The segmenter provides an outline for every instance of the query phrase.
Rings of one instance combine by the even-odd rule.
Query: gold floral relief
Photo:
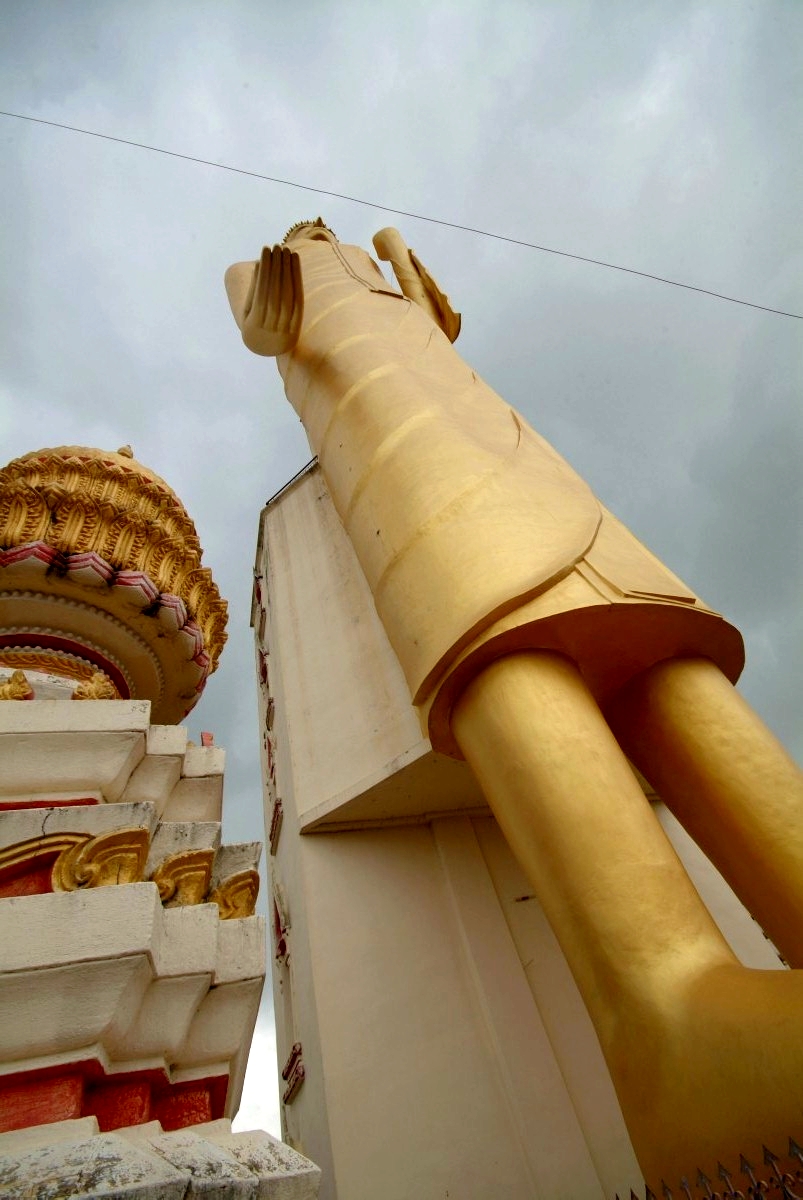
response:
[[[92,837],[61,854],[54,864],[51,878],[54,891],[67,891],[138,882],[142,880],[149,847],[149,834],[146,828],[128,828]]]
[[[162,561],[169,543],[165,536],[165,531],[146,517],[144,527],[144,538],[139,553],[140,569],[146,572],[158,587],[158,564]]]
[[[6,531],[0,537],[1,544],[22,544],[28,541],[37,540],[37,534],[41,535],[46,529],[49,523],[49,513],[43,498],[36,491],[25,484],[12,484],[7,488],[3,488],[0,497],[0,531]]]
[[[114,566],[127,567],[132,563],[138,561],[136,552],[138,540],[144,541],[144,531],[142,517],[130,511],[123,511],[112,522],[105,544],[106,550],[104,555]]]
[[[93,551],[119,569],[147,572],[161,590],[180,596],[204,633],[205,648],[214,668],[225,640],[225,605],[208,569],[201,565],[202,550],[193,523],[176,496],[163,481],[127,455],[78,447],[64,447],[36,452],[16,459],[0,471],[0,546],[14,547],[38,539],[67,554]]]
[[[0,700],[31,700],[34,696],[34,691],[22,669],[15,669],[10,677],[0,682]]]
[[[165,859],[152,874],[152,881],[157,885],[162,903],[166,907],[201,904],[208,893],[215,853],[213,849],[201,849],[178,852]]]
[[[63,522],[59,539],[63,544],[61,548],[68,552],[81,540],[91,545],[93,533],[101,520],[97,505],[90,498],[73,495],[59,509],[59,520]]]
[[[211,583],[211,571],[205,567],[196,567],[188,571],[183,582],[183,586],[186,590],[188,607],[197,613],[201,605],[209,592]]]
[[[104,699],[120,699],[120,693],[110,678],[103,671],[94,671],[88,679],[81,681],[72,693],[71,699],[75,700]]]
[[[259,890],[259,875],[256,869],[248,869],[232,876],[221,883],[210,893],[209,900],[218,904],[221,919],[239,919],[253,915]]]
[[[65,654],[57,650],[21,647],[3,647],[0,651],[0,668],[25,668],[82,682],[88,681],[97,670],[95,665],[74,655]]]
[[[186,557],[183,546],[178,540],[174,539],[163,544],[164,549],[155,567],[156,573],[154,581],[164,593],[179,594],[179,581],[182,576]]]

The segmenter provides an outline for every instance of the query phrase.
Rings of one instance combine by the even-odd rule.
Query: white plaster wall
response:
[[[284,825],[275,856],[270,854],[269,826],[274,789],[270,785],[264,736],[260,741],[265,805],[266,851],[268,855],[269,889],[279,888],[286,899],[290,925],[288,931],[289,959],[281,964],[276,961],[272,924],[273,897],[268,895],[268,954],[271,965],[276,1033],[278,1069],[286,1060],[295,1041],[302,1041],[306,1079],[293,1104],[282,1108],[282,1137],[294,1148],[314,1161],[322,1169],[321,1200],[335,1200],[334,1170],[329,1131],[329,1118],[315,1000],[316,988],[314,967],[309,948],[306,907],[302,885],[302,848],[295,797],[295,782],[289,753],[279,758],[277,784],[285,809]],[[292,677],[293,665],[283,657],[281,643],[269,637],[265,644],[270,659],[270,678],[278,683],[285,674]],[[289,738],[285,705],[276,705],[274,730],[278,743],[287,747]],[[258,688],[260,729],[265,731],[268,695],[264,688]],[[271,569],[265,564],[267,593],[272,594],[273,581]],[[279,1079],[280,1096],[286,1085]]]
[[[263,525],[261,571],[270,584],[270,644],[288,666],[281,699],[301,828],[333,823],[357,825],[366,822],[419,819],[454,810],[488,811],[485,801],[466,767],[434,752],[422,733],[401,671],[374,608],[372,597],[317,468],[299,479],[273,504]]]
[[[503,917],[469,821],[439,821],[436,826],[309,836],[301,844],[303,898],[315,981],[315,1008],[337,1196],[354,1200],[444,1197],[566,1200],[604,1195]]]

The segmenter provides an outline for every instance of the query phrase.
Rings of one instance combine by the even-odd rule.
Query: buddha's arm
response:
[[[460,333],[461,321],[460,314],[454,311],[447,297],[414,253],[410,250],[397,230],[389,226],[378,232],[372,240],[379,259],[390,262],[400,288],[405,296],[420,306],[443,331],[452,343]]]

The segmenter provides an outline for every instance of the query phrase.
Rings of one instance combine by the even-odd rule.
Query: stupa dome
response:
[[[162,478],[134,459],[129,446],[115,452],[69,446],[34,451],[14,460],[0,471],[0,677],[22,669],[38,698],[69,687],[75,698],[121,697],[151,700],[154,723],[179,722],[196,702],[225,642],[226,607],[208,569],[201,565],[201,547],[193,523],[177,496]]]

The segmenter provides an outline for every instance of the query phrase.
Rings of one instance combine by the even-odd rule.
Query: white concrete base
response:
[[[233,1134],[221,1123],[169,1133],[162,1132],[156,1123],[108,1134],[88,1135],[81,1121],[63,1122],[71,1128],[59,1137],[59,1124],[37,1128],[47,1130],[48,1145],[36,1144],[36,1129],[5,1135],[0,1140],[0,1195],[6,1200],[29,1200],[41,1196],[69,1196],[75,1200],[116,1200],[178,1200],[198,1196],[227,1200],[316,1200],[322,1173],[314,1164],[264,1131]]]
[[[98,1058],[111,1072],[160,1067],[175,1081],[201,1074],[228,1073],[230,1081],[227,1112],[236,1112],[265,969],[265,930],[262,916],[221,921],[215,904],[164,909],[153,882],[115,887],[2,899],[0,910],[0,1075],[84,1058]]]

